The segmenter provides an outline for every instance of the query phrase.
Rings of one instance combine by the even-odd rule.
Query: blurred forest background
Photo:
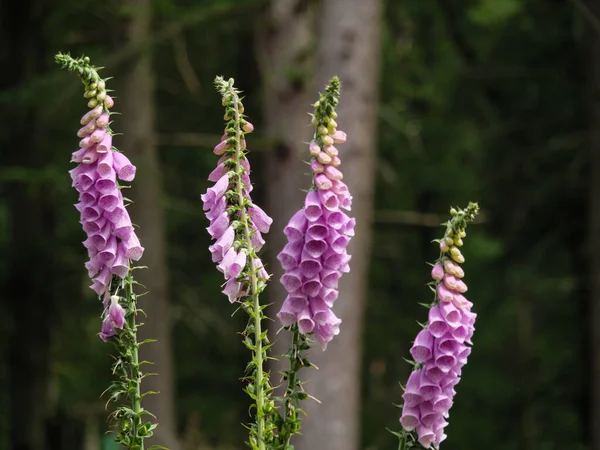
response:
[[[338,121],[350,140],[340,150],[358,221],[352,272],[341,281],[342,291],[336,310],[344,321],[341,332],[325,353],[311,351],[321,371],[311,374],[307,390],[325,403],[307,402],[308,416],[297,449],[378,450],[397,448],[397,441],[385,428],[398,429],[401,387],[411,367],[403,360],[426,312],[418,303],[429,301],[427,264],[438,255],[431,240],[439,237],[450,206],[478,200],[484,213],[465,239],[466,279],[478,318],[473,350],[452,409],[444,450],[507,450],[600,449],[600,0],[591,0],[87,0],[0,0],[0,450],[108,450],[114,448],[105,434],[107,412],[99,395],[110,383],[111,348],[98,338],[101,308],[84,271],[85,249],[68,172],[80,116],[87,110],[78,79],[54,66],[53,55],[58,51],[89,55],[117,92],[113,129],[124,134],[115,142],[139,168],[130,196],[136,202],[131,211],[147,251],[141,262],[150,267],[141,280],[152,291],[141,302],[149,317],[142,331],[160,341],[145,348],[160,375],[145,384],[162,392],[147,403],[161,421],[156,441],[174,450],[244,448],[247,402],[240,379],[248,355],[238,336],[245,320],[219,291],[221,279],[208,254],[209,237],[199,197],[216,160],[211,150],[223,132],[223,109],[212,83],[215,74],[233,78],[246,95],[246,113],[257,129],[248,139],[257,202],[276,219],[265,248],[274,277],[268,301],[282,301],[275,255],[282,246],[282,227],[299,204],[307,184],[302,162],[311,131],[307,114],[330,75],[338,74],[344,83]]]

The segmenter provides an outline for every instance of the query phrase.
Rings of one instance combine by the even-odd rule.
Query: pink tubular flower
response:
[[[73,153],[72,161],[78,163],[77,167],[70,171],[73,186],[79,192],[79,203],[75,205],[79,212],[82,226],[88,238],[83,242],[90,256],[90,260],[84,264],[92,280],[91,288],[101,297],[108,294],[113,276],[125,278],[129,271],[131,259],[139,261],[144,251],[136,235],[126,209],[117,179],[133,181],[136,169],[126,156],[112,148],[112,133],[109,128],[109,110],[115,102],[98,87],[98,93],[94,101],[96,105],[81,118],[82,127],[77,134],[82,139],[80,143],[81,149]],[[106,308],[100,337],[105,340],[116,334],[116,329],[124,327],[124,312],[118,301],[118,297],[112,297],[117,299]],[[96,92],[96,88],[88,86],[86,90]]]
[[[444,237],[441,241],[443,255],[433,267],[431,275],[436,285],[436,299],[429,311],[427,326],[418,334],[410,351],[417,365],[410,376],[403,395],[404,403],[400,423],[406,432],[416,433],[416,439],[423,448],[439,448],[441,442],[447,437],[444,433],[455,393],[454,386],[459,382],[462,368],[466,364],[471,348],[476,314],[471,311],[472,303],[461,294],[467,291],[466,284],[460,279],[465,275],[457,261],[465,259],[454,245],[452,236],[464,237],[464,229],[467,223],[473,220],[478,210],[477,204],[471,204],[464,210],[450,210],[454,217],[450,222]]]
[[[217,269],[223,274],[225,281],[222,292],[232,303],[247,295],[246,284],[252,267],[260,282],[264,283],[269,277],[260,259],[252,257],[252,251],[258,251],[264,243],[261,233],[267,233],[273,221],[260,207],[252,203],[250,195],[252,188],[250,180],[250,165],[245,155],[245,140],[244,135],[253,131],[254,126],[242,118],[240,111],[242,107],[238,97],[235,102],[228,88],[221,92],[228,111],[236,109],[238,117],[230,117],[221,141],[214,149],[214,153],[221,156],[215,169],[210,173],[208,180],[214,183],[201,197],[205,214],[209,222],[207,230],[215,242],[209,246],[213,262],[217,263]],[[250,235],[249,240],[245,234],[246,224]]]
[[[336,77],[327,87],[316,107],[313,123],[318,127],[314,139],[309,146],[309,152],[312,157],[311,168],[313,175],[313,187],[306,196],[303,208],[293,215],[284,230],[288,243],[277,256],[285,272],[280,280],[289,294],[277,316],[285,327],[297,322],[299,330],[303,335],[312,333],[323,349],[338,334],[341,321],[331,309],[338,296],[338,282],[342,274],[349,271],[348,263],[351,257],[346,250],[349,240],[354,234],[355,219],[349,217],[342,210],[351,210],[351,198],[346,185],[342,182],[343,174],[334,164],[338,151],[331,144],[345,141],[346,134],[335,129],[335,108],[339,97],[339,81]]]

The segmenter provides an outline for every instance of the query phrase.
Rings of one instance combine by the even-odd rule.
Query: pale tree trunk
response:
[[[278,281],[283,273],[276,256],[286,243],[283,229],[292,215],[302,206],[305,193],[301,190],[310,188],[310,179],[307,175],[308,167],[305,163],[309,158],[307,143],[311,137],[310,118],[307,113],[311,110],[310,103],[317,100],[314,90],[314,67],[315,11],[314,2],[303,0],[273,0],[267,15],[259,28],[257,54],[259,58],[264,82],[266,132],[271,143],[269,152],[267,176],[268,194],[266,210],[274,220],[268,240],[269,259],[267,269],[273,276],[267,292],[269,303],[274,304],[268,315],[273,318],[287,294],[285,290]],[[272,353],[273,357],[283,355],[289,346],[290,336],[285,332],[275,335],[280,326],[279,321],[269,322],[271,340],[276,340]],[[281,377],[276,373],[284,369],[289,363],[283,358],[271,364],[273,384],[278,385]]]
[[[591,282],[589,327],[591,338],[591,362],[590,387],[592,392],[591,399],[591,417],[590,428],[592,435],[592,443],[591,450],[600,450],[600,310],[600,254],[598,250],[600,250],[600,37],[599,30],[595,29],[589,31],[589,37],[591,42],[589,91],[588,96],[590,100],[590,161],[591,165],[590,174],[590,203],[589,207],[590,221],[589,239],[590,277]],[[600,12],[600,0],[591,0],[588,4],[597,17]]]
[[[139,288],[138,292],[149,291],[148,295],[141,297],[140,306],[148,316],[140,315],[138,319],[146,324],[140,328],[139,339],[153,338],[159,341],[141,347],[141,359],[152,361],[154,365],[141,366],[143,371],[159,374],[144,379],[142,385],[143,391],[159,391],[160,395],[150,395],[144,398],[143,407],[157,416],[159,424],[155,436],[147,441],[149,446],[155,444],[166,446],[171,450],[177,450],[179,446],[176,433],[176,421],[174,405],[173,369],[168,300],[164,216],[162,206],[162,186],[155,131],[154,86],[153,71],[150,52],[147,50],[133,58],[122,75],[122,82],[116,106],[117,110],[122,112],[122,116],[117,116],[116,127],[124,135],[118,139],[118,145],[137,167],[136,179],[132,183],[132,189],[124,194],[135,202],[130,207],[132,221],[140,226],[137,233],[146,250],[140,264],[149,268],[135,271],[135,279],[147,288]],[[151,36],[152,0],[127,0],[132,14],[128,22],[126,31],[129,43],[135,45],[148,40]]]
[[[374,163],[376,151],[376,136],[380,53],[381,0],[322,0],[321,31],[319,38],[318,85],[323,87],[332,76],[338,75],[342,82],[342,96],[337,110],[339,129],[348,132],[348,141],[339,147],[344,179],[353,197],[352,215],[357,219],[356,234],[349,246],[351,273],[341,278],[339,298],[333,310],[342,320],[340,335],[335,337],[324,353],[315,348],[311,353],[310,359],[320,370],[308,372],[306,389],[323,403],[307,402],[305,409],[308,415],[304,422],[303,434],[298,438],[296,448],[300,450],[326,449],[331,450],[357,450],[360,445],[360,380],[364,300],[366,293],[371,241],[371,222],[373,213]]]

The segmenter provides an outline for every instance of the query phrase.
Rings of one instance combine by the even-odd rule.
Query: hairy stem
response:
[[[255,270],[253,257],[254,253],[251,241],[251,234],[248,224],[248,220],[243,192],[244,187],[242,181],[241,176],[244,169],[241,165],[240,161],[242,151],[241,144],[242,134],[240,124],[240,116],[238,104],[238,97],[233,87],[229,87],[232,94],[235,114],[236,148],[235,157],[237,177],[237,189],[241,220],[245,240],[248,250],[251,285],[251,295],[253,308],[255,347],[254,356],[256,360],[256,376],[254,383],[256,390],[256,403],[257,411],[256,415],[257,435],[258,446],[260,450],[265,450],[265,441],[264,437],[265,425],[264,409],[265,405],[263,387],[264,383],[262,335],[262,329],[261,318],[262,314],[258,291],[258,282]]]
[[[282,436],[285,441],[284,448],[288,448],[290,444],[291,438],[299,429],[298,410],[298,400],[296,389],[298,382],[298,372],[303,366],[300,346],[301,346],[303,339],[299,332],[296,322],[291,328],[292,334],[292,341],[288,356],[290,363],[290,367],[286,374],[287,382],[287,386],[285,395],[284,410],[284,426],[282,432]]]
[[[128,309],[131,313],[128,319],[128,325],[131,335],[131,374],[130,379],[135,383],[135,391],[132,400],[132,408],[134,413],[133,436],[139,436],[139,427],[143,424],[140,416],[141,408],[141,376],[139,362],[139,344],[137,341],[137,333],[136,316],[137,304],[133,290],[133,280],[132,271],[130,270],[127,276],[126,285],[126,300]],[[140,437],[140,450],[144,450],[144,446],[143,437]]]

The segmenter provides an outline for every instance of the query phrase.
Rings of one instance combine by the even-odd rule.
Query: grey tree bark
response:
[[[308,415],[304,422],[302,435],[298,438],[296,448],[300,450],[326,449],[331,450],[357,450],[360,445],[360,370],[362,355],[362,339],[364,300],[366,293],[371,241],[371,222],[373,215],[374,162],[376,148],[376,137],[380,51],[380,26],[382,10],[382,0],[323,0],[320,14],[321,24],[318,55],[318,86],[324,86],[332,76],[338,75],[342,82],[342,95],[337,112],[339,128],[347,132],[349,141],[339,147],[344,179],[353,197],[352,213],[357,220],[356,233],[349,246],[349,253],[353,255],[350,274],[341,278],[339,298],[334,307],[335,312],[342,320],[340,335],[336,336],[324,353],[315,348],[311,353],[310,359],[320,370],[308,372],[306,389],[320,400],[321,404],[308,401],[305,410]]]
[[[283,272],[275,256],[287,242],[282,230],[290,218],[303,203],[304,192],[310,185],[310,179],[307,175],[308,146],[303,144],[311,139],[310,118],[307,113],[311,110],[310,103],[316,101],[314,93],[314,82],[315,8],[314,1],[300,0],[273,0],[266,16],[259,29],[257,54],[259,58],[264,82],[264,111],[267,134],[271,143],[269,151],[267,175],[268,185],[267,211],[274,220],[268,239],[268,270],[272,275],[272,281],[267,290],[269,303],[273,304],[268,316],[274,317],[287,294],[285,290],[278,281]],[[277,320],[269,323],[271,340],[276,340],[272,352],[273,356],[283,355],[289,346],[290,338],[288,333],[274,334],[281,327]],[[278,385],[280,378],[276,373],[286,367],[287,359],[271,363],[272,383]]]
[[[154,437],[147,441],[148,445],[163,445],[172,450],[178,450],[180,446],[177,438],[175,413],[172,351],[170,331],[165,229],[162,205],[162,187],[155,133],[154,82],[151,54],[148,49],[132,58],[122,75],[121,89],[116,109],[122,112],[116,126],[118,131],[122,130],[123,136],[118,138],[118,144],[137,167],[136,179],[132,182],[132,190],[125,195],[134,201],[130,208],[131,220],[140,226],[137,234],[146,250],[140,264],[149,268],[135,272],[136,280],[146,287],[148,295],[141,298],[140,306],[148,316],[138,316],[145,324],[140,330],[139,339],[153,338],[159,341],[141,347],[141,359],[155,362],[152,366],[142,366],[145,371],[159,374],[144,379],[142,385],[144,391],[159,391],[160,395],[151,395],[144,398],[143,407],[157,416],[159,424]],[[131,15],[125,28],[129,43],[136,45],[148,40],[151,34],[152,10],[152,0],[127,0]]]

